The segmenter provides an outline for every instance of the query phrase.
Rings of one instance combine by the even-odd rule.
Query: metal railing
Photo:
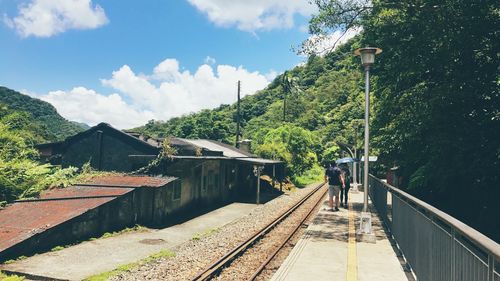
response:
[[[455,281],[500,281],[500,245],[467,225],[430,205],[370,175],[369,183],[370,197],[380,217],[386,225],[409,266],[418,280]]]

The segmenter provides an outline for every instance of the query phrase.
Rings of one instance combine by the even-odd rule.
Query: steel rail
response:
[[[224,266],[228,264],[238,256],[244,252],[247,248],[261,238],[273,228],[291,214],[314,194],[324,186],[324,183],[321,183],[311,192],[304,197],[274,220],[268,224],[245,241],[231,250],[222,257],[213,263],[191,280],[207,280],[212,277],[221,270]]]
[[[290,233],[287,237],[280,245],[261,265],[248,280],[255,280],[256,278],[265,268],[274,258],[283,248],[290,239],[297,233],[299,229],[304,223],[311,215],[316,208],[322,201],[324,197],[326,194],[327,190],[325,189],[322,196],[318,199],[314,205],[314,206],[303,218]]]

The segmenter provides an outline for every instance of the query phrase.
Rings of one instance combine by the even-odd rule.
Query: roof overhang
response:
[[[257,165],[272,165],[283,164],[284,162],[279,160],[275,160],[260,158],[249,157],[247,158],[237,158],[235,159],[239,162],[252,164]]]

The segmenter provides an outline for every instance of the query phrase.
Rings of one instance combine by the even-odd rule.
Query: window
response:
[[[173,184],[173,194],[172,198],[173,200],[177,200],[181,199],[182,188],[182,184],[181,180],[176,180]]]

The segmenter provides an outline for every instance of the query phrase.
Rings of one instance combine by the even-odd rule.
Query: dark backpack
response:
[[[336,185],[340,186],[341,185],[340,178],[341,170],[337,167],[329,167],[326,172],[327,175],[329,179],[329,185]]]

